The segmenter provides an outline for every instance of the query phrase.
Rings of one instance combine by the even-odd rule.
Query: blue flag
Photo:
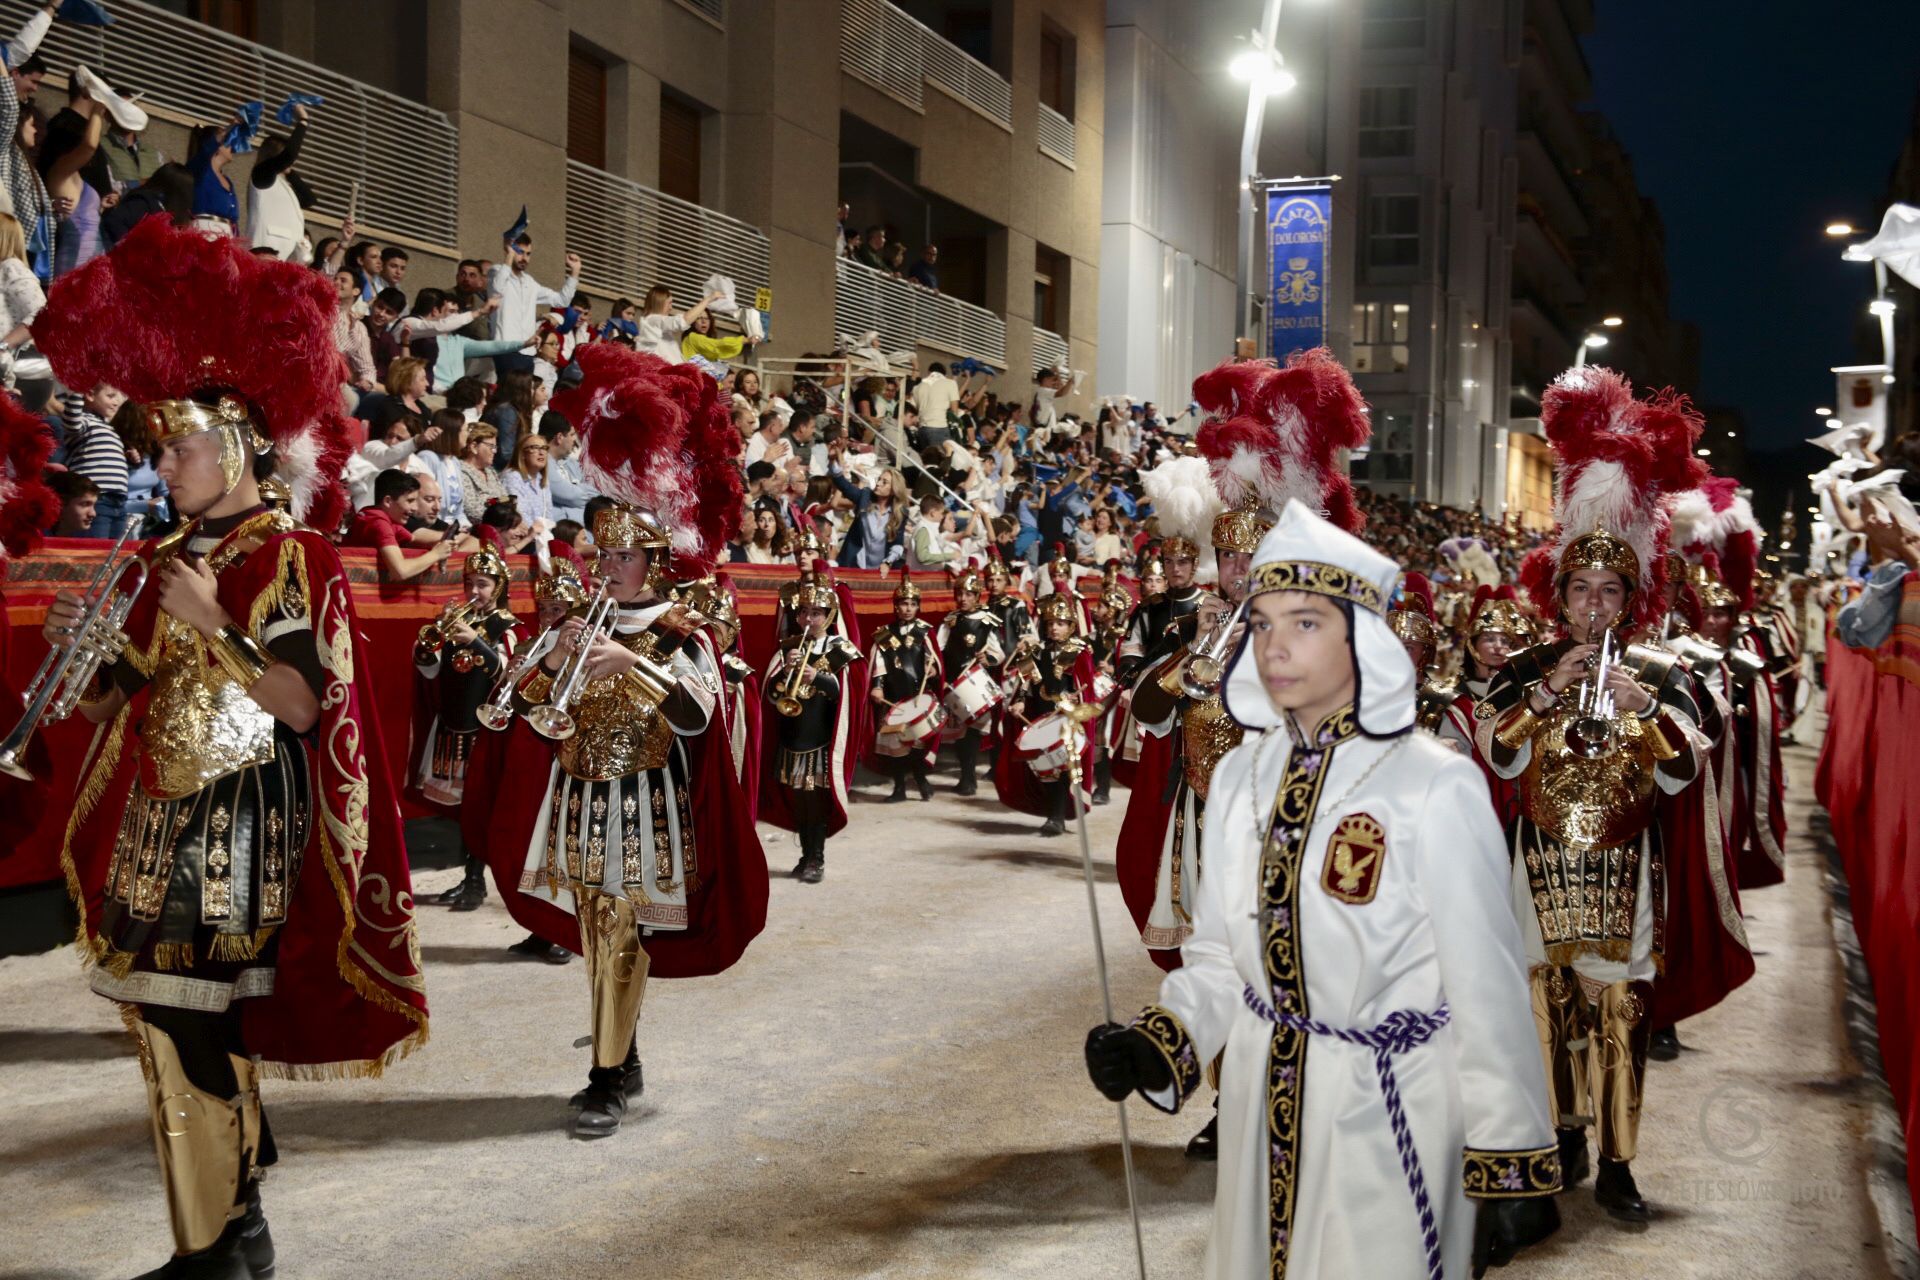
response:
[[[286,99],[277,111],[275,117],[278,123],[291,126],[295,121],[294,109],[296,105],[312,107],[324,104],[324,98],[319,95],[296,91],[289,93]]]
[[[63,21],[77,25],[96,26],[106,26],[114,24],[115,20],[101,5],[91,0],[64,0],[56,15]]]
[[[504,234],[505,241],[510,244],[528,229],[528,217],[527,208],[524,203],[516,221]]]

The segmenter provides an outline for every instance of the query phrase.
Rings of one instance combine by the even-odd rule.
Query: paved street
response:
[[[716,979],[654,984],[640,1027],[647,1091],[618,1136],[593,1144],[568,1137],[565,1097],[585,1079],[583,971],[515,960],[503,948],[520,936],[496,901],[469,916],[422,909],[433,1023],[432,1043],[380,1081],[269,1085],[267,1099],[283,1162],[264,1187],[285,1280],[370,1276],[781,1277],[1121,1277],[1132,1269],[1113,1110],[1085,1084],[1079,1045],[1100,1011],[1076,847],[984,798],[881,806],[877,786],[830,848],[826,883],[808,888],[783,877],[797,853],[788,837],[769,838],[776,876],[770,926],[739,967]],[[1815,855],[1801,833],[1811,753],[1794,751],[1796,840],[1788,883],[1747,902],[1761,972],[1729,1005],[1681,1028],[1692,1052],[1651,1072],[1638,1173],[1660,1219],[1634,1234],[1598,1216],[1586,1191],[1563,1199],[1568,1225],[1553,1244],[1510,1273],[1530,1277],[1844,1277],[1885,1275],[1861,1186],[1862,1087],[1841,1033],[1839,980]],[[113,1007],[89,994],[71,951],[0,964],[0,1200],[7,1208],[0,1277],[115,1277],[158,1264],[170,1247],[135,1063]],[[1214,1170],[1184,1161],[1180,1149],[1205,1115],[1170,1118],[1133,1106],[1151,1275],[1198,1274]],[[1125,793],[1090,821],[1118,1005],[1131,1009],[1151,996],[1157,974],[1132,942],[1110,863]],[[421,892],[443,888],[457,872],[422,874]]]

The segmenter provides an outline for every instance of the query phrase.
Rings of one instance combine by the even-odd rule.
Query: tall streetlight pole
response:
[[[1624,324],[1624,320],[1616,315],[1609,315],[1603,319],[1600,326],[1586,330],[1582,335],[1577,347],[1574,368],[1578,369],[1586,367],[1589,350],[1597,350],[1608,345],[1609,336],[1601,330],[1619,328]]]
[[[1231,75],[1248,83],[1248,97],[1240,160],[1241,193],[1239,263],[1238,273],[1242,294],[1241,337],[1249,339],[1253,337],[1255,305],[1254,265],[1257,259],[1256,234],[1259,193],[1254,186],[1258,171],[1258,158],[1267,97],[1289,91],[1297,81],[1274,48],[1282,0],[1264,0],[1260,29],[1253,33],[1249,48],[1236,55],[1229,67]]]

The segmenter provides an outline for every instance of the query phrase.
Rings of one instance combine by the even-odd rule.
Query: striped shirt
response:
[[[103,491],[125,493],[128,488],[129,467],[123,442],[110,423],[85,409],[79,396],[71,394],[66,398],[62,416],[66,429],[67,466],[76,473],[94,482]]]

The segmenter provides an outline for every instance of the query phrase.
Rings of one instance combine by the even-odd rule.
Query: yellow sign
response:
[[[756,289],[754,309],[770,313],[772,305],[772,294],[770,288],[763,288]]]

